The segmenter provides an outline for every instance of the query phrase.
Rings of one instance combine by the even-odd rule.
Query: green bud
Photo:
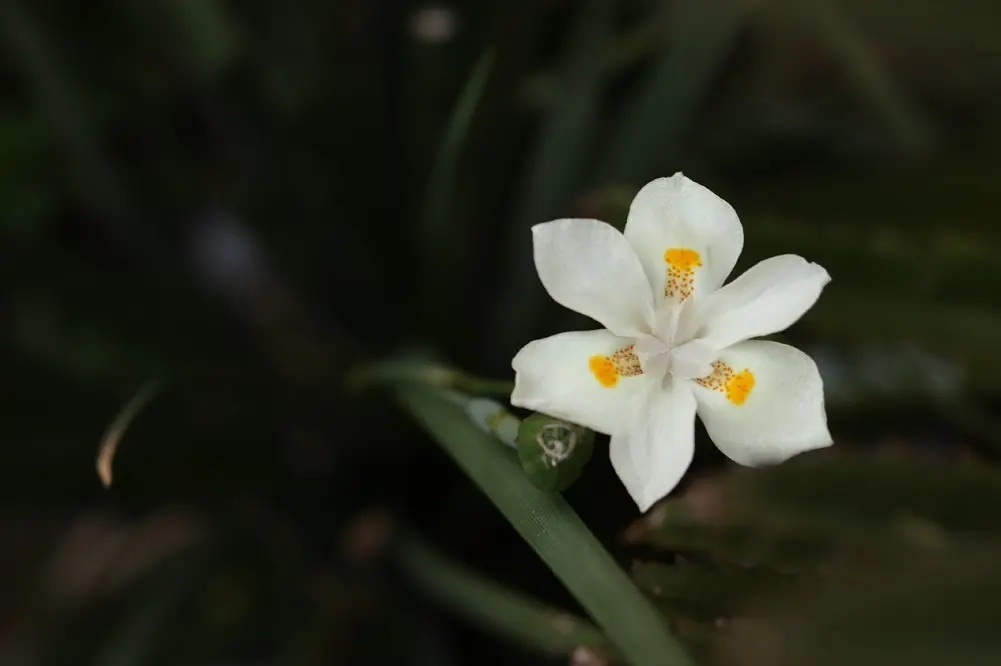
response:
[[[553,418],[542,414],[533,414],[523,420],[518,432],[517,443],[518,456],[524,470],[533,484],[545,490],[560,492],[566,489],[576,480],[591,457],[593,450],[594,432],[582,426]]]

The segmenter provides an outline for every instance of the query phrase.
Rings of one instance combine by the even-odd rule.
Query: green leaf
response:
[[[411,583],[424,593],[470,622],[511,639],[519,645],[528,646],[550,655],[567,655],[580,645],[599,645],[607,642],[601,632],[587,621],[504,587],[465,568],[459,563],[446,558],[417,537],[410,535],[399,538],[393,548],[394,558]]]
[[[743,566],[768,568],[775,571],[795,571],[815,562],[831,548],[825,540],[797,535],[779,534],[765,529],[754,520],[726,522],[723,515],[696,520],[688,497],[663,502],[629,529],[626,536],[630,542],[649,546],[673,553],[693,553],[707,555],[717,561],[738,564]],[[721,492],[713,487],[713,493]]]
[[[675,161],[686,132],[690,127],[698,107],[731,49],[747,12],[746,3],[735,0],[679,0],[674,3],[671,18],[672,31],[663,53],[635,94],[628,102],[612,132],[600,176],[601,182],[643,183],[654,173]]]
[[[742,470],[729,482],[721,486],[721,516],[726,523],[752,525],[801,534],[825,535],[829,538],[882,536],[894,528],[906,529],[916,520],[958,533],[985,534],[1001,529],[1001,474],[989,467],[953,466],[906,459],[878,459],[874,457],[817,452],[802,455],[782,465],[756,470]]]
[[[870,550],[936,548],[954,541],[976,539],[996,532],[1001,526],[1001,474],[990,468],[936,463],[898,458],[889,459],[827,451],[803,454],[781,465],[756,469],[742,469],[702,482],[682,498],[662,503],[627,532],[629,540],[674,552],[706,553],[721,561],[786,570],[801,570],[842,549],[859,547]]]
[[[628,663],[634,666],[679,666],[692,664],[686,652],[669,631],[660,615],[560,495],[543,491],[530,482],[508,448],[502,446],[470,420],[464,410],[446,392],[428,387],[402,385],[395,390],[399,402],[445,450],[490,499],[498,509],[583,606]]]
[[[451,115],[429,178],[422,216],[416,239],[426,261],[422,271],[428,276],[426,298],[428,303],[433,303],[447,288],[447,280],[454,278],[457,266],[456,254],[464,251],[463,243],[456,243],[453,234],[454,211],[453,207],[461,159],[473,119],[491,74],[494,59],[492,51],[482,55],[472,71]]]
[[[127,247],[151,269],[162,270],[166,265],[166,258],[157,235],[146,226],[135,223],[133,203],[109,153],[103,147],[100,131],[79,91],[79,83],[64,70],[64,64],[41,24],[23,4],[34,5],[12,1],[0,3],[0,33],[8,46],[13,59],[52,134],[65,148],[66,169],[73,181],[79,200],[102,222],[104,231],[123,247]]]
[[[808,26],[817,32],[818,40],[831,54],[844,71],[845,76],[855,91],[860,103],[868,105],[903,151],[913,154],[928,153],[935,143],[932,125],[921,110],[913,104],[906,93],[899,87],[878,55],[836,4],[827,0],[811,0],[805,3],[798,0],[790,6],[801,12]]]
[[[607,75],[603,58],[610,31],[612,3],[607,0],[591,0],[581,12],[566,53],[563,68],[566,74],[559,102],[546,119],[529,159],[503,253],[502,290],[488,322],[486,348],[495,348],[529,336],[541,310],[548,299],[537,279],[532,259],[530,226],[566,215],[568,205],[580,188],[592,154],[599,116],[600,101]]]
[[[777,586],[788,586],[794,580],[790,576],[759,568],[704,564],[681,559],[672,565],[654,562],[637,564],[632,571],[634,581],[672,614],[682,614],[706,620],[711,620],[732,615],[737,610],[739,603],[752,594],[763,591],[775,591]]]
[[[165,0],[157,13],[162,13],[163,22],[172,28],[171,32],[175,37],[179,54],[199,78],[207,80],[219,75],[235,62],[240,54],[240,42],[233,21],[224,5],[216,0]]]
[[[750,619],[734,626],[722,638],[712,663],[721,666],[881,666],[904,664],[911,666],[990,666],[1001,662],[1001,644],[997,629],[997,600],[1001,592],[1001,580],[997,566],[999,551],[997,542],[969,548],[922,553],[905,553],[903,557],[875,560],[869,557],[844,559],[842,577],[828,585],[814,585],[793,595],[769,595],[750,605],[745,613]]]
[[[112,464],[120,442],[129,426],[154,397],[160,393],[162,386],[162,382],[158,380],[146,383],[138,393],[134,395],[113,421],[102,438],[96,463],[97,472],[105,488],[110,488],[112,481]]]
[[[518,457],[527,476],[540,489],[558,492],[565,490],[578,478],[593,454],[594,432],[581,426],[540,414],[533,414],[522,421],[517,436]]]

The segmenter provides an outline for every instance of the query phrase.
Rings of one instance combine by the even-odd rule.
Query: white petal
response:
[[[717,358],[718,353],[714,348],[700,340],[694,340],[674,348],[671,353],[670,370],[673,376],[684,379],[693,379],[705,376],[712,371],[711,363]]]
[[[825,269],[796,255],[781,255],[758,263],[732,282],[696,303],[702,326],[697,336],[719,349],[749,338],[763,336],[786,329],[801,317],[818,299],[823,288],[831,279]]]
[[[613,467],[632,498],[643,513],[674,489],[690,465],[694,450],[694,420],[696,404],[691,387],[683,380],[668,380],[664,387],[659,383],[648,383],[646,392],[633,402],[629,411],[630,421],[619,431],[613,432],[610,443],[610,456]]]
[[[666,251],[674,248],[689,249],[697,252],[701,260],[701,267],[694,268],[695,293],[707,293],[721,286],[734,267],[743,245],[743,230],[737,214],[729,204],[704,187],[678,173],[671,177],[654,180],[639,191],[631,205],[624,233],[639,256],[655,294],[663,295],[668,284]]]
[[[541,281],[552,298],[566,307],[593,318],[615,334],[635,337],[650,331],[653,317],[653,296],[636,253],[620,232],[610,225],[596,220],[564,219],[533,226],[533,233],[535,262]]]
[[[652,377],[664,377],[670,364],[671,350],[662,340],[652,336],[642,336],[636,340],[633,350],[644,372]]]
[[[742,404],[736,404],[728,398],[727,389],[715,390],[697,385],[694,390],[698,405],[698,413],[715,445],[732,460],[745,465],[759,465],[779,462],[802,452],[831,445],[832,440],[827,428],[823,396],[823,384],[816,365],[808,355],[793,347],[769,341],[747,341],[725,349],[720,358],[736,374],[748,369],[753,376],[753,388],[743,392],[746,396]]]
[[[531,342],[520,350],[513,360],[512,366],[516,373],[514,390],[511,397],[511,404],[580,424],[607,435],[615,431],[625,418],[627,407],[641,395],[643,387],[651,381],[647,375],[621,377],[613,388],[604,386],[596,379],[589,366],[590,359],[595,355],[609,356],[633,343],[631,339],[618,337],[605,330],[583,332],[568,332]]]

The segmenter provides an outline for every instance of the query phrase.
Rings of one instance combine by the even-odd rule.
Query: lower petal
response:
[[[805,451],[829,446],[833,442],[827,427],[823,396],[823,384],[816,365],[808,355],[791,346],[767,341],[748,341],[730,347],[722,351],[711,375],[695,381],[699,415],[716,446],[726,455],[737,463],[752,466],[780,462]]]
[[[650,382],[643,394],[634,401],[629,410],[629,420],[620,431],[613,432],[610,443],[610,456],[613,467],[632,498],[643,513],[674,489],[690,465],[694,450],[694,423],[696,401],[688,382],[681,380],[668,380],[666,387]]]
[[[511,397],[511,404],[585,426],[599,432],[609,434],[618,430],[628,406],[650,382],[640,369],[639,362],[631,351],[633,340],[616,336],[606,330],[568,332],[531,342],[519,351],[511,364],[516,373],[515,388]]]

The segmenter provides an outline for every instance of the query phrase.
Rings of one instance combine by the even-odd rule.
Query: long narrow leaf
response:
[[[485,330],[485,348],[491,349],[530,337],[541,308],[548,300],[537,279],[532,259],[530,226],[565,214],[569,203],[580,188],[594,147],[601,95],[608,73],[604,58],[611,31],[612,5],[608,0],[591,0],[582,12],[567,49],[564,65],[564,75],[558,103],[546,119],[532,152],[506,239],[501,268],[502,287]]]
[[[663,619],[562,497],[536,488],[523,473],[512,451],[500,445],[476,426],[446,392],[429,387],[405,385],[396,390],[401,404],[446,451],[487,496],[594,619],[627,662],[633,666],[686,666],[692,663],[685,651],[668,629]]]
[[[417,231],[416,241],[421,245],[422,255],[428,260],[422,271],[427,277],[427,292],[424,297],[430,302],[447,288],[447,280],[455,275],[455,253],[464,251],[464,244],[455,242],[454,234],[452,202],[456,195],[457,180],[463,151],[472,121],[484,92],[494,60],[493,52],[483,54],[472,71],[451,115],[429,178],[421,224]]]
[[[623,111],[610,139],[607,158],[602,161],[601,181],[639,184],[654,175],[658,168],[669,167],[679,154],[682,141],[694,118],[696,110],[730,51],[747,12],[746,3],[735,0],[680,0],[674,3],[671,23],[673,27],[663,55]]]
[[[504,587],[467,569],[443,556],[417,537],[408,535],[400,537],[394,548],[395,560],[412,584],[425,594],[474,623],[489,631],[508,637],[517,643],[556,656],[570,654],[577,646],[604,644],[604,635],[587,621]]]

